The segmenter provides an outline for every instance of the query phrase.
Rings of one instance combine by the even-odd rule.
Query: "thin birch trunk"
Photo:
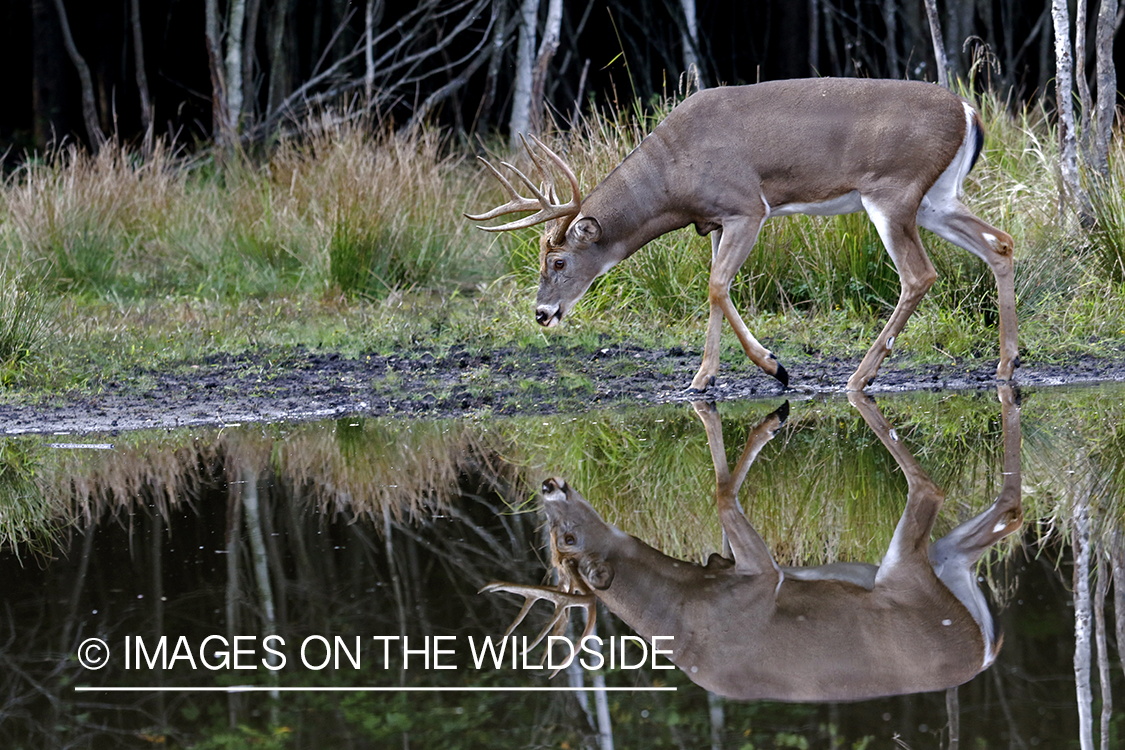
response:
[[[725,714],[723,701],[722,697],[710,691],[707,692],[710,723],[711,737],[711,746],[712,750],[722,750],[723,744],[723,738],[725,731]]]
[[[1074,41],[1074,74],[1078,92],[1081,111],[1077,132],[1083,157],[1088,157],[1091,131],[1091,118],[1093,107],[1089,83],[1086,73],[1087,0],[1077,0]]]
[[[683,56],[685,72],[688,78],[688,91],[701,89],[705,87],[703,76],[698,53],[698,26],[695,0],[681,0],[681,5],[684,15],[684,26],[681,30],[681,37],[684,50]]]
[[[1093,750],[1092,688],[1090,671],[1091,655],[1091,626],[1090,565],[1089,486],[1092,476],[1079,480],[1083,483],[1075,489],[1072,512],[1072,541],[1074,562],[1073,577],[1073,594],[1075,625],[1075,641],[1074,666],[1077,700],[1079,741],[1082,750]]]
[[[1117,81],[1113,52],[1115,28],[1120,18],[1118,0],[1100,0],[1096,36],[1096,68],[1097,96],[1095,129],[1092,152],[1092,166],[1101,175],[1108,175],[1108,155],[1114,118],[1116,113]]]
[[[233,136],[238,130],[243,110],[242,65],[243,50],[242,46],[246,6],[246,0],[231,0],[228,10],[228,17],[225,81],[229,84],[226,89],[227,99],[227,117]]]
[[[88,138],[92,149],[97,152],[105,142],[106,138],[99,123],[92,79],[88,65],[76,47],[71,31],[63,0],[54,0],[54,5],[58,14],[65,47],[69,56],[77,71],[80,81],[82,97],[82,110],[84,123]]]
[[[949,65],[942,36],[940,20],[935,0],[925,0],[925,4],[935,58],[939,86],[949,88]]]
[[[1055,41],[1056,69],[1056,92],[1060,146],[1060,169],[1062,177],[1063,203],[1068,203],[1073,207],[1079,207],[1085,204],[1079,180],[1077,157],[1077,143],[1072,99],[1073,77],[1068,9],[1066,0],[1052,0],[1051,8]]]
[[[881,7],[885,28],[884,45],[887,52],[887,74],[889,78],[897,78],[901,77],[898,49],[899,33],[897,26],[897,0],[884,0]]]
[[[532,78],[529,118],[530,132],[537,134],[542,133],[545,105],[545,91],[549,65],[558,48],[559,44],[563,7],[563,0],[549,0],[547,16],[540,45],[538,51]]]
[[[1100,742],[1102,750],[1109,750],[1110,726],[1112,711],[1112,691],[1108,652],[1105,615],[1105,604],[1108,591],[1110,572],[1105,561],[1105,550],[1100,543],[1096,559],[1096,582],[1094,608],[1095,635],[1101,703],[1100,730]]]
[[[270,39],[269,40],[270,68],[266,116],[267,121],[275,118],[278,110],[290,92],[288,50],[285,43],[287,23],[291,0],[276,0],[269,26]]]
[[[960,736],[960,708],[958,688],[956,686],[946,690],[946,707],[948,722],[949,733],[948,750],[957,750],[960,746],[959,742]]]
[[[225,604],[227,639],[233,643],[234,637],[240,634],[238,624],[238,607],[241,597],[239,558],[241,551],[241,502],[237,489],[238,485],[231,484],[228,494],[226,529],[226,564],[227,580]],[[238,727],[238,718],[239,700],[237,694],[228,694],[228,723],[231,728]]]
[[[809,26],[808,75],[814,77],[819,75],[820,62],[819,58],[820,38],[820,13],[819,0],[808,0]]]
[[[224,146],[227,140],[228,126],[226,114],[227,108],[224,73],[221,57],[221,41],[218,6],[217,0],[205,0],[205,38],[212,89],[212,123],[213,137],[218,145]]]
[[[247,0],[244,40],[242,46],[242,110],[244,117],[251,117],[255,114],[257,95],[254,78],[256,55],[257,34],[261,0]]]
[[[519,34],[517,46],[516,75],[514,85],[512,109],[509,124],[509,136],[510,148],[514,151],[519,149],[519,135],[527,133],[530,126],[530,119],[533,71],[532,72],[538,16],[539,0],[523,0],[520,6]]]

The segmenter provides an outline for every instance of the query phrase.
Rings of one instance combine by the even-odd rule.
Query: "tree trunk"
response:
[[[808,34],[808,75],[814,77],[820,74],[819,50],[820,46],[820,13],[819,0],[808,0],[809,27]]]
[[[266,119],[272,119],[283,102],[290,93],[290,79],[289,52],[286,43],[287,22],[292,0],[276,0],[270,20],[269,31],[270,70],[267,103]]]
[[[484,94],[481,101],[476,117],[476,132],[483,133],[489,122],[489,117],[495,98],[500,66],[503,58],[503,49],[506,45],[508,32],[508,3],[504,0],[495,0],[494,11],[497,15],[497,20],[490,43],[492,50],[489,62]]]
[[[1100,743],[1102,750],[1109,750],[1110,724],[1112,713],[1112,694],[1105,615],[1105,604],[1108,591],[1110,574],[1105,558],[1104,544],[1099,544],[1096,559],[1096,582],[1094,606],[1095,637],[1099,679],[1099,689],[1101,700],[1100,733]]]
[[[1072,516],[1072,541],[1074,562],[1073,575],[1073,587],[1075,649],[1073,661],[1076,685],[1080,749],[1093,750],[1092,705],[1093,701],[1090,670],[1091,646],[1090,548],[1089,487],[1093,480],[1092,476],[1080,479],[1074,490]],[[1054,0],[1063,4],[1066,0]]]
[[[1104,176],[1108,175],[1108,155],[1114,118],[1116,113],[1117,83],[1113,53],[1115,28],[1119,17],[1118,0],[1101,0],[1098,14],[1096,44],[1097,65],[1096,69],[1097,97],[1095,129],[1092,153],[1092,166],[1100,174]]]
[[[1077,0],[1074,41],[1074,74],[1079,96],[1081,111],[1077,132],[1081,145],[1083,156],[1088,156],[1091,132],[1092,99],[1086,72],[1087,0]]]
[[[949,88],[949,66],[945,51],[940,22],[935,0],[925,0],[925,5],[928,18],[936,65],[939,86]]]
[[[529,115],[530,132],[537,134],[542,133],[545,104],[545,89],[549,65],[558,48],[563,10],[563,0],[550,0],[543,34],[537,57],[532,79]]]
[[[242,110],[245,117],[252,118],[257,110],[257,93],[255,85],[255,71],[257,35],[260,12],[261,0],[247,0],[245,29],[242,58]]]
[[[135,66],[135,77],[139,92],[142,122],[144,133],[144,149],[146,153],[150,150],[153,133],[153,114],[145,66],[142,27],[140,15],[140,0],[130,0],[132,33],[134,46]]]
[[[205,37],[212,88],[212,123],[213,137],[218,145],[226,144],[227,128],[225,87],[223,66],[221,60],[221,47],[219,17],[217,0],[205,0]]]
[[[529,132],[533,73],[532,69],[538,16],[539,0],[522,0],[520,7],[519,36],[517,47],[516,74],[514,86],[512,110],[509,123],[509,137],[510,147],[514,152],[519,146],[519,135]]]
[[[1077,159],[1077,145],[1072,97],[1073,77],[1068,9],[1066,0],[1053,0],[1051,8],[1055,40],[1056,66],[1056,100],[1058,115],[1058,128],[1060,143],[1060,169],[1062,177],[1063,202],[1076,207],[1084,204],[1079,178]]]
[[[88,65],[77,49],[72,36],[63,0],[54,0],[65,47],[72,62],[77,70],[81,85],[82,99],[82,108],[84,123],[91,148],[96,152],[101,148],[106,139],[98,121],[97,111],[91,74]]]
[[[687,91],[698,90],[706,87],[699,57],[698,28],[695,0],[681,0],[681,5],[684,15],[684,26],[681,31],[684,70],[687,75]]]
[[[882,13],[885,27],[884,44],[887,54],[887,60],[886,65],[888,78],[901,78],[901,73],[898,53],[899,33],[897,26],[897,0],[885,0],[882,4]]]
[[[237,134],[243,110],[242,62],[243,52],[243,31],[246,8],[246,0],[231,0],[228,11],[227,43],[225,61],[225,81],[229,84],[226,88],[227,100],[227,120],[231,129],[232,138]]]

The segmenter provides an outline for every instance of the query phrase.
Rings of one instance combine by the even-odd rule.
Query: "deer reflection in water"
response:
[[[932,544],[929,536],[945,497],[893,431],[873,400],[856,392],[848,398],[896,461],[909,484],[906,507],[880,564],[840,563],[811,567],[780,567],[741,509],[737,495],[757,454],[777,433],[789,412],[787,403],[754,428],[732,472],[727,462],[719,416],[714,407],[698,401],[694,406],[705,427],[716,475],[716,501],[723,531],[724,555],[712,555],[706,566],[674,559],[603,521],[589,503],[562,478],[547,479],[542,488],[559,585],[554,587],[493,583],[481,590],[521,594],[527,599],[513,629],[537,600],[553,601],[557,614],[541,635],[562,630],[570,607],[587,609],[587,634],[592,630],[597,599],[643,637],[674,636],[671,660],[701,687],[727,697],[748,700],[817,701],[853,700],[950,688],[968,681],[995,661],[1000,645],[986,601],[976,582],[974,567],[987,549],[1018,529],[1022,523],[1019,412],[1011,386],[999,386],[1004,445],[1002,489],[992,506]]]

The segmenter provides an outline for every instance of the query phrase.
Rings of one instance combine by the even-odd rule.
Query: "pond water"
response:
[[[431,421],[353,417],[320,423],[230,425],[212,429],[107,435],[7,437],[0,440],[0,608],[0,744],[4,747],[587,747],[849,747],[933,747],[1060,747],[1102,721],[1098,655],[1108,660],[1106,678],[1121,696],[1121,680],[1112,577],[1121,573],[1122,482],[1125,478],[1125,388],[1034,389],[1006,392],[921,393],[881,398],[872,406],[837,398],[791,401],[784,425],[757,430],[783,400],[720,404],[715,411],[686,404],[561,416]],[[973,574],[990,604],[1000,649],[996,661],[960,687],[855,701],[834,678],[817,701],[739,700],[704,690],[704,675],[675,667],[603,603],[595,622],[608,668],[539,669],[545,650],[493,659],[484,643],[496,646],[521,609],[520,595],[476,592],[491,581],[552,587],[551,549],[538,489],[546,477],[563,477],[601,517],[693,570],[725,547],[716,501],[716,474],[728,469],[745,475],[738,497],[749,521],[781,567],[881,561],[915,488],[905,476],[916,469],[946,494],[933,526],[934,540],[985,510],[1002,491],[1022,498],[1024,526],[988,550]],[[882,653],[927,641],[923,632],[869,638],[861,623],[854,633],[828,629],[793,656],[790,641],[777,634],[754,663],[785,661],[753,684],[859,660],[886,677]],[[711,649],[732,665],[755,647],[739,645],[741,610],[676,634],[686,640],[702,629],[736,637]],[[552,605],[538,602],[516,630],[516,644],[528,642],[551,620]],[[864,611],[866,598],[854,593],[810,613]],[[583,607],[574,607],[563,635],[576,643],[584,625]],[[656,587],[646,602],[696,594]],[[609,592],[629,582],[620,563]],[[922,657],[907,655],[896,661],[907,671]],[[1107,720],[1116,740],[1120,711]],[[730,541],[742,567],[737,528]]]

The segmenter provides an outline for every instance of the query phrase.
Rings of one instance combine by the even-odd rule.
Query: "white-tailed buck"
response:
[[[750,252],[766,219],[795,213],[829,215],[867,211],[900,275],[901,293],[892,315],[846,386],[859,391],[872,381],[895,339],[937,276],[919,239],[919,225],[982,258],[996,275],[1001,348],[996,378],[1010,381],[1018,361],[1012,237],[975,217],[960,202],[961,186],[984,142],[980,118],[969,104],[941,87],[921,82],[824,78],[781,81],[700,91],[679,104],[617,168],[583,198],[573,171],[537,138],[533,143],[569,181],[572,199],[561,204],[548,184],[538,189],[526,175],[505,162],[534,197],[523,198],[500,172],[486,162],[512,200],[470,220],[483,221],[514,212],[536,211],[533,215],[484,230],[502,231],[549,223],[542,238],[536,320],[545,327],[556,324],[569,312],[594,280],[654,238],[692,223],[701,235],[711,234],[710,312],[702,363],[690,386],[701,393],[712,384],[718,371],[722,319],[729,321],[748,357],[765,372],[788,386],[788,375],[775,356],[753,337],[729,298],[729,285]],[[547,165],[528,148],[532,161],[547,182]]]
[[[733,472],[728,467],[719,418],[712,405],[694,405],[705,426],[716,474],[716,499],[724,536],[725,556],[713,555],[706,566],[674,559],[603,521],[585,499],[562,479],[548,479],[542,487],[559,587],[493,583],[481,590],[514,592],[527,598],[513,629],[538,599],[554,602],[557,615],[540,636],[564,626],[568,608],[578,606],[587,609],[587,634],[592,630],[596,599],[644,638],[673,636],[659,644],[672,647],[672,661],[700,686],[721,695],[744,700],[837,701],[946,689],[966,682],[993,663],[1000,646],[987,605],[976,581],[975,564],[989,547],[1018,529],[1022,523],[1019,414],[1010,385],[1000,388],[1004,441],[1004,471],[1001,491],[992,506],[931,545],[929,537],[944,496],[901,443],[873,401],[858,393],[850,398],[902,470],[909,486],[906,505],[881,564],[841,563],[812,567],[780,567],[743,513],[736,496],[755,457],[780,428],[788,408],[772,413],[753,431]]]

